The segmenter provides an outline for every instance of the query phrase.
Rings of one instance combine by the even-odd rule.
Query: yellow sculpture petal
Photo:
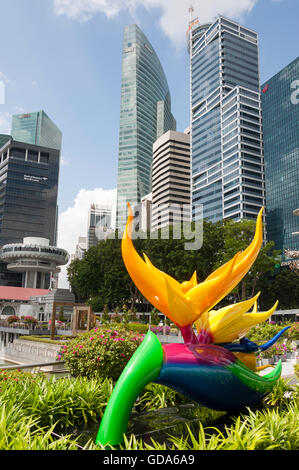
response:
[[[182,291],[177,290],[173,289],[171,284],[165,277],[165,285],[170,313],[169,318],[173,322],[181,327],[187,326],[193,323],[194,319],[194,312],[192,308]]]
[[[196,270],[190,280],[191,281],[185,281],[182,283],[181,284],[181,288],[183,292],[184,293],[188,292],[191,289],[197,285],[197,275]]]
[[[190,303],[195,313],[196,313],[194,321],[202,314],[214,306],[223,298],[226,287],[231,278],[234,267],[237,262],[238,258],[242,254],[237,253],[233,259],[226,263],[222,270],[218,270],[217,276],[207,278],[203,283],[199,284],[190,290],[185,294],[186,298]]]
[[[241,319],[239,337],[243,336],[249,331],[251,327],[268,320],[277,308],[279,302],[277,301],[271,309],[265,312],[261,312],[257,313],[255,312],[244,314]]]
[[[209,320],[211,333],[215,342],[219,343],[224,342],[228,342],[232,341],[238,337],[240,325],[241,318],[243,314],[247,313],[254,304],[259,296],[258,293],[254,298],[241,302],[227,306],[218,310],[219,311],[210,312]]]
[[[234,305],[227,307],[226,308],[231,310],[231,321],[227,318],[223,318],[223,322],[217,320],[217,315],[211,315],[210,322],[210,328],[214,343],[222,343],[231,342],[237,339],[244,337],[250,329],[252,327],[267,320],[277,308],[278,302],[277,302],[268,312],[254,313],[255,312],[248,313],[234,314]],[[239,305],[245,308],[246,303],[252,306],[253,303],[258,296],[247,301],[235,305]],[[224,309],[221,309],[225,316]],[[219,311],[215,313],[220,313],[220,309]]]
[[[142,294],[146,297],[148,301],[167,316],[171,315],[169,310],[163,274],[158,269],[154,269],[144,262],[135,249],[131,240],[133,220],[133,213],[130,205],[128,203],[128,212],[129,212],[127,224],[124,233],[122,241],[122,254],[125,265],[130,276],[135,284]]]
[[[227,337],[235,335],[235,330],[239,331],[238,326],[240,317],[252,307],[259,295],[258,293],[255,297],[244,302],[230,305],[215,311],[213,310],[200,317],[195,323],[199,335],[204,330],[210,334],[213,341],[218,343],[225,342]]]

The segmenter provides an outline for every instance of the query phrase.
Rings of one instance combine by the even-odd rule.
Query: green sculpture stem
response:
[[[131,411],[136,400],[145,386],[156,379],[160,372],[163,361],[163,350],[160,342],[155,334],[149,331],[142,342],[128,363],[117,382],[104,413],[96,440],[96,444],[109,445],[114,446],[123,442],[123,437],[126,432]]]

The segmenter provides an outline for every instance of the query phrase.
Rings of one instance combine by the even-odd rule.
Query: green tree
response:
[[[279,251],[274,249],[274,242],[270,242],[264,245],[263,245],[256,260],[250,269],[247,274],[229,295],[236,301],[241,301],[254,296],[257,292],[257,285],[259,280],[269,271],[273,271],[278,259]],[[237,222],[230,219],[224,221],[223,226],[223,232],[224,242],[222,251],[219,255],[219,259],[215,265],[216,268],[222,265],[234,257],[237,252],[244,251],[249,245],[254,237],[256,226],[256,221],[244,220]]]

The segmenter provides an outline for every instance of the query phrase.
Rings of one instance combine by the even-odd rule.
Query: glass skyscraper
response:
[[[151,192],[151,179],[153,148],[153,142],[168,130],[176,130],[176,123],[171,111],[171,100],[167,81],[159,59],[149,41],[137,25],[130,25],[124,28],[122,59],[122,81],[120,119],[119,150],[117,196],[117,210],[116,227],[121,229],[125,226],[127,214],[127,201],[133,205],[141,202],[141,198]]]
[[[31,113],[14,115],[12,118],[12,125],[11,134],[14,140],[17,141],[46,147],[61,150],[62,137],[62,133],[54,123],[43,110]]]
[[[0,150],[11,138],[11,136],[9,135],[4,134],[0,134]]]
[[[281,250],[290,249],[299,249],[299,237],[291,234],[299,231],[298,218],[292,212],[299,207],[299,188],[298,184],[299,176],[299,57],[262,85],[262,101],[265,166],[267,238],[275,242],[276,248]]]
[[[188,48],[190,56],[191,90],[191,143],[193,188],[192,193],[193,219],[196,219],[196,205],[203,204],[203,217],[212,221],[228,218],[239,220],[244,218],[255,219],[265,199],[261,104],[259,78],[259,57],[257,33],[221,16],[212,24],[200,24],[197,19],[191,22],[187,34]]]
[[[57,202],[60,154],[59,150],[18,142],[11,139],[0,150],[0,246],[13,243],[22,243],[24,237],[37,237],[49,239],[51,245],[55,244],[56,236]],[[0,262],[0,285],[22,286],[22,276],[18,273],[8,272],[4,264]]]

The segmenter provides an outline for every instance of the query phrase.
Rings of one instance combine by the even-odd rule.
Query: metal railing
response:
[[[0,367],[0,371],[10,371],[28,369],[33,369],[34,373],[43,372],[43,373],[52,374],[62,373],[67,371],[68,370],[62,368],[50,370],[48,371],[41,371],[42,368],[45,368],[51,366],[60,366],[65,364],[65,361],[56,361],[54,362],[43,363],[27,364],[28,365],[21,364],[17,365],[5,366]]]

